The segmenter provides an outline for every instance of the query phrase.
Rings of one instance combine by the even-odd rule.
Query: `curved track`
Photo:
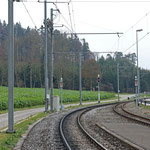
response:
[[[84,111],[79,115],[77,119],[78,125],[82,131],[84,134],[85,132],[85,135],[89,138],[92,143],[94,143],[94,145],[96,145],[99,149],[106,150],[108,149],[106,148],[100,143],[95,139],[86,131],[81,122],[81,116],[88,111],[89,111],[89,109],[85,111]],[[90,110],[91,110],[91,109],[90,108]]]
[[[80,121],[82,115],[86,112],[92,109],[99,107],[101,107],[101,105],[96,105],[98,106],[87,107],[76,110],[70,113],[63,117],[63,118],[60,123],[60,133],[62,138],[64,142],[64,144],[67,148],[68,150],[79,149],[88,149],[97,150],[97,149],[104,150],[108,150],[102,144],[98,142],[85,130]],[[77,136],[74,142],[74,133],[70,135],[70,132],[75,132],[78,134],[78,138]],[[70,128],[69,126],[70,124]],[[77,140],[77,144],[76,142]]]
[[[139,115],[133,113],[126,110],[125,107],[125,105],[129,102],[124,102],[126,103],[117,104],[113,107],[113,111],[119,115],[120,115],[133,121],[137,121],[135,122],[143,124],[149,126],[150,126],[150,119]]]
[[[61,136],[64,143],[64,144],[68,150],[82,149],[87,149],[98,150],[96,149],[104,150],[108,150],[109,148],[109,146],[105,147],[107,145],[100,143],[100,141],[98,139],[96,140],[93,135],[89,134],[89,132],[86,128],[85,130],[83,123],[82,125],[82,115],[83,117],[85,113],[95,108],[107,106],[112,104],[112,103],[110,104],[100,105],[89,107],[82,108],[74,111],[64,116],[60,123],[60,128],[59,126]],[[130,149],[137,149],[136,146],[126,142],[126,140],[122,139],[118,139],[116,136],[115,138],[125,145]],[[111,133],[108,133],[108,131],[104,131],[104,133],[108,135],[108,138],[114,138]],[[105,130],[104,128],[100,130]],[[117,104],[118,103],[113,103],[113,104]],[[97,127],[100,128],[100,127],[101,126]],[[117,106],[119,105],[114,105]],[[120,143],[119,145],[121,145]]]

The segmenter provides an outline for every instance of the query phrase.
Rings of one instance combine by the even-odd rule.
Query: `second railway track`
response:
[[[118,103],[108,103],[110,104],[99,105],[77,109],[51,114],[34,126],[28,134],[23,143],[20,149],[25,150],[38,150],[36,149],[45,150],[55,150],[59,149],[64,150],[68,149],[71,150],[95,150],[99,149],[118,150],[139,150],[148,149],[150,146],[149,140],[150,134],[149,127],[143,125],[125,118],[113,112],[112,107]],[[126,110],[133,109],[137,111],[134,107],[136,106],[132,106]]]
[[[82,116],[88,112],[92,111],[95,107],[96,108],[104,107],[111,104],[107,104],[105,105],[101,105],[88,108],[83,108],[72,112],[63,117],[60,124],[60,130],[61,136],[64,142],[64,145],[70,150],[76,150],[80,149],[85,150],[83,149],[95,150],[99,149],[102,150],[117,149],[128,150],[137,149],[136,146],[131,144],[131,145],[123,139],[119,139],[113,135],[113,136],[109,133],[103,128],[103,129],[95,123],[93,127],[88,127],[91,129],[89,129],[86,127],[84,127],[84,125],[86,126],[84,122]],[[93,135],[87,130],[93,130],[95,133],[95,135]],[[114,141],[114,142],[110,142],[106,141],[109,139],[109,141]]]
[[[140,115],[138,115],[129,111],[125,109],[125,105],[130,102],[125,102],[127,103],[121,103],[117,104],[113,107],[113,111],[118,114],[133,121],[135,121],[141,124],[143,124],[147,126],[150,126],[150,119],[146,117],[144,117]]]

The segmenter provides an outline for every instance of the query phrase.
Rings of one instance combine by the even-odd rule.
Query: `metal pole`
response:
[[[138,70],[139,76],[139,100],[140,98],[140,69]]]
[[[48,41],[48,37],[47,22],[47,0],[45,0],[44,7],[44,15],[45,29],[45,112],[49,111],[48,110],[48,97],[49,99],[48,92],[48,46],[47,45]]]
[[[138,108],[138,86],[136,86],[136,108]]]
[[[117,65],[117,79],[118,91],[118,101],[120,101],[119,92],[120,94],[119,85],[119,62]]]
[[[63,101],[62,96],[62,86],[61,88],[61,110],[63,110],[63,106],[62,101]]]
[[[14,129],[14,97],[13,93],[14,83],[14,33],[13,16],[13,0],[8,0],[8,25],[9,31],[8,31],[9,36],[9,40],[8,57],[8,131],[6,132],[15,132]]]
[[[138,30],[136,30],[136,43],[137,57],[137,78],[138,84],[137,88],[138,102],[139,104],[139,70],[138,57],[138,32],[144,31],[141,29]]]
[[[139,94],[138,93],[139,89],[138,91],[139,87],[139,79],[138,66],[138,31],[136,31],[136,44],[137,58],[137,80],[138,84],[137,87],[137,99],[136,103],[140,102],[139,101]],[[138,107],[137,103],[136,106],[137,107]]]
[[[100,77],[99,73],[97,78],[98,86],[98,103],[100,103]]]
[[[63,83],[63,78],[61,77],[60,81],[61,93],[61,110],[63,110],[63,100],[62,95]]]
[[[53,43],[54,45],[53,41],[54,43],[53,38],[53,8],[51,8],[51,21],[52,25],[51,30],[51,54],[50,52],[51,58],[51,78],[50,76],[51,80],[51,111],[53,111]]]
[[[81,51],[79,54],[79,82],[80,96],[80,105],[82,105],[82,81],[81,68],[82,67],[81,64]]]
[[[98,82],[98,103],[100,103],[100,82]]]

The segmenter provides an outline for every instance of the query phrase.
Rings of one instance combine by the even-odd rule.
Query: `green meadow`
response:
[[[43,88],[14,88],[14,108],[22,108],[36,106],[40,105],[44,105],[45,89]],[[74,103],[79,102],[80,96],[80,95],[79,91],[71,90],[64,90],[63,88],[63,103]],[[8,87],[0,87],[0,110],[7,110],[8,108]],[[99,98],[98,97],[97,91],[82,91],[82,100],[85,101],[95,101]],[[100,96],[102,101],[103,100],[109,99],[115,97],[115,95],[114,93],[110,93],[101,91],[100,93],[102,94]],[[54,89],[54,96],[56,95],[60,96],[61,94],[61,93],[60,89]],[[50,94],[50,91],[49,92]]]

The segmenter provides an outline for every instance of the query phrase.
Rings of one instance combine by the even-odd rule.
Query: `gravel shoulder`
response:
[[[69,111],[65,111],[63,112],[58,112],[51,114],[36,124],[34,126],[28,133],[27,136],[23,142],[22,146],[17,149],[16,147],[15,150],[54,150],[58,149],[65,150],[65,148],[59,135],[59,125],[60,119]]]
[[[86,114],[85,118],[90,121],[100,125],[101,126],[105,127],[108,131],[109,130],[115,134],[116,134],[125,139],[135,144],[144,149],[149,149],[150,147],[150,141],[149,143],[150,135],[150,127],[139,124],[133,121],[131,121],[125,118],[118,115],[113,112],[111,107],[106,107],[108,108],[102,109],[92,110],[92,111]],[[142,108],[136,109],[135,104],[130,102],[126,108],[128,111],[132,111],[134,113],[139,114],[144,116],[149,117],[150,111]]]

